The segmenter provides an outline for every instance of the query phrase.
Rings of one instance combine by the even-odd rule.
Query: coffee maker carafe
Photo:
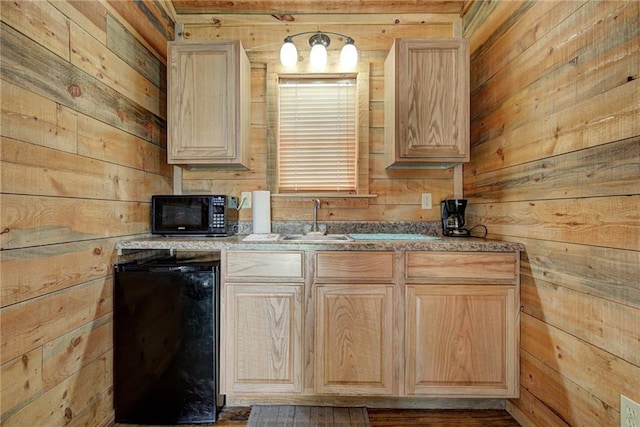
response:
[[[467,203],[467,199],[449,199],[441,202],[441,209],[442,221],[443,235],[451,237],[469,237],[470,233],[464,226],[465,224],[465,211]]]

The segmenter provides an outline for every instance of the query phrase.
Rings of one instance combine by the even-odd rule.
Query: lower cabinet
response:
[[[244,403],[299,398],[302,403],[340,396],[371,396],[394,398],[438,397],[495,398],[517,397],[519,390],[519,252],[361,251],[286,251],[234,250],[222,253],[223,278],[222,389],[224,393],[247,399]]]
[[[227,287],[225,293],[226,346],[225,369],[227,375],[225,391],[229,393],[296,393],[302,391],[302,303],[303,285],[257,283],[255,284],[235,284]]]
[[[398,324],[394,309],[396,290],[395,253],[387,251],[317,251],[315,255],[315,275],[312,288],[315,300],[315,391],[319,394],[362,395],[391,395],[398,392],[394,382],[394,373],[398,362],[393,337],[394,327]]]
[[[519,252],[438,252],[408,251],[405,255],[405,393],[409,396],[490,397],[517,397],[519,392],[519,323]]]
[[[222,391],[227,394],[301,393],[303,388],[303,309],[304,287],[304,251],[222,251],[223,304],[222,309],[224,322],[222,330]]]
[[[393,343],[393,285],[365,284],[323,284],[316,286],[316,392],[346,395],[392,395],[394,358]]]
[[[407,313],[405,334],[406,344],[405,383],[407,395],[433,395],[479,397],[499,397],[514,396],[516,392],[518,365],[516,346],[516,307],[515,288],[511,286],[485,285],[407,285],[406,298]]]

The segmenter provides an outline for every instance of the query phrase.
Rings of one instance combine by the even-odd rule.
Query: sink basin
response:
[[[294,234],[292,235],[286,235],[281,238],[282,241],[286,241],[306,243],[321,243],[348,242],[352,242],[353,240],[351,237],[345,234],[338,234],[316,235],[312,235]]]

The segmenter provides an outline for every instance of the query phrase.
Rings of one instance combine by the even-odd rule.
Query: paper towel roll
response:
[[[271,233],[271,224],[270,191],[253,191],[252,196],[253,229],[253,233]]]

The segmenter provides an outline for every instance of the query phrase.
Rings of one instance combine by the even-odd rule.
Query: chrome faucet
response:
[[[313,199],[313,221],[310,233],[315,233],[313,234],[319,233],[319,229],[317,221],[317,212],[320,207],[321,203],[319,199]]]

